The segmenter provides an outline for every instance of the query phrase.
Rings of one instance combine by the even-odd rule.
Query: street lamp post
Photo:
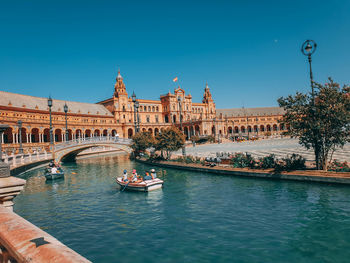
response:
[[[134,92],[133,91],[132,97],[132,101],[134,105],[134,125],[135,133],[137,133],[137,119],[136,104],[136,96]]]
[[[53,134],[52,119],[51,108],[53,104],[52,102],[52,98],[50,96],[48,99],[49,114],[50,116],[50,145],[53,145]]]
[[[140,130],[140,125],[139,110],[139,102],[137,101],[135,102],[136,116],[136,122],[137,120],[136,127],[136,132],[137,134]]]
[[[247,115],[246,119],[247,125],[247,134],[248,138],[247,138],[249,141],[250,134],[249,127],[249,123],[248,125],[249,119]]]
[[[19,137],[19,145],[20,143],[19,148],[19,154],[23,154],[22,141],[22,121],[20,120],[18,120]]]
[[[181,101],[181,97],[178,97],[179,110],[180,116],[179,115],[180,124],[180,128],[184,135],[184,132],[182,128],[182,116]],[[186,153],[185,146],[182,147],[182,152],[183,156],[186,156]]]
[[[66,128],[65,135],[66,143],[69,139],[68,133],[67,122],[67,117],[68,107],[66,103],[65,102],[64,108],[65,116],[65,120]]]
[[[312,91],[312,95],[313,105],[314,103],[314,86],[312,68],[311,64],[312,60],[311,55],[315,52],[317,45],[313,40],[306,40],[303,44],[301,50],[301,51],[304,55],[308,57],[310,74],[310,78]]]

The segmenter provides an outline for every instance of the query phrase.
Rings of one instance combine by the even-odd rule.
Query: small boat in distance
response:
[[[52,173],[50,168],[46,169],[46,171],[44,175],[47,181],[48,180],[54,180],[64,178],[64,171],[60,168],[58,168],[56,173]]]
[[[141,182],[135,183],[137,182],[124,182],[121,176],[116,179],[117,184],[120,185],[121,189],[129,190],[132,191],[136,191],[147,192],[162,188],[164,182],[161,179],[157,178],[150,180],[146,180]]]

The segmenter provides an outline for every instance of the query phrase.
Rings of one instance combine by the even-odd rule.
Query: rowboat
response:
[[[124,182],[122,179],[122,177],[118,177],[116,180],[117,184],[120,185],[121,189],[129,190],[132,191],[136,191],[147,192],[152,191],[157,189],[162,188],[164,182],[158,178],[157,178],[150,180],[143,181],[138,183],[128,182]]]
[[[46,173],[44,175],[47,181],[48,180],[54,180],[64,178],[64,171],[61,169],[57,170],[57,173],[51,173],[49,170],[51,169],[47,169]]]

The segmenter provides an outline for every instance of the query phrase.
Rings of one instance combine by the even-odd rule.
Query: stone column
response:
[[[15,141],[15,133],[12,133],[13,139],[13,144],[17,143]]]
[[[2,140],[0,142],[0,204],[9,209],[12,211],[13,209],[13,204],[12,199],[13,201],[14,197],[18,195],[23,188],[25,184],[26,180],[10,176],[10,166],[2,161],[2,147],[1,149]],[[1,137],[0,135],[1,140],[3,137],[3,133],[9,126],[5,124],[0,124],[0,131]]]

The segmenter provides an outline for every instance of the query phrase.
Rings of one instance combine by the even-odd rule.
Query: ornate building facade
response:
[[[136,114],[135,109],[135,103],[129,95],[120,72],[118,72],[112,97],[95,104],[57,100],[53,99],[52,116],[54,143],[66,141],[66,115],[68,127],[67,132],[69,140],[80,138],[103,136],[114,136],[118,133],[120,137],[129,138],[135,134],[135,120],[139,125],[139,131],[148,131],[155,135],[163,129],[173,125],[182,129],[188,140],[192,135],[212,135],[220,137],[256,136],[277,135],[284,129],[278,122],[283,113],[282,109],[277,107],[264,108],[230,109],[217,109],[208,85],[205,85],[202,103],[192,102],[192,96],[179,87],[172,92],[160,96],[159,100],[136,99],[139,106]],[[0,123],[11,126],[3,135],[2,141],[5,149],[17,149],[21,138],[23,145],[30,150],[36,147],[47,148],[50,140],[49,115],[49,109],[46,98],[36,97],[0,91]],[[64,111],[65,103],[68,107],[67,115]],[[18,121],[23,122],[20,126]]]

